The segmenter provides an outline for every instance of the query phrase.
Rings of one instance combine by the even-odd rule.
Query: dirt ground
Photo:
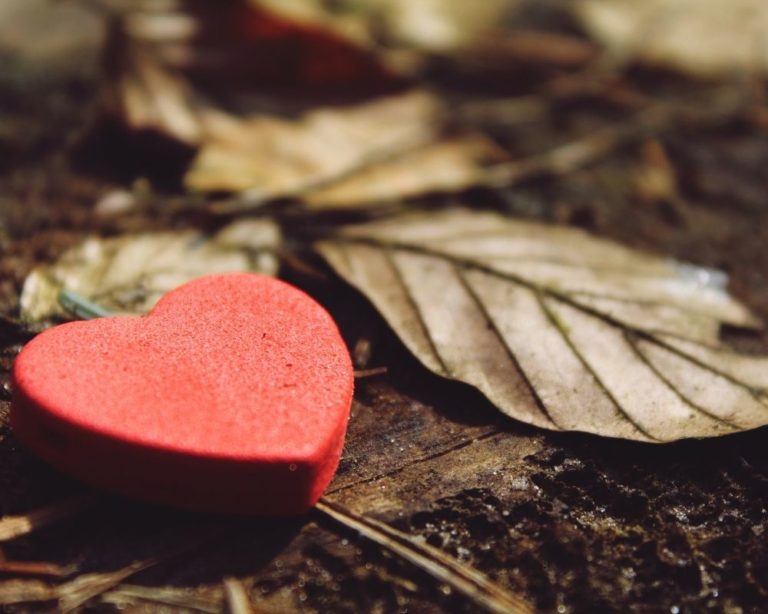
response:
[[[330,308],[351,345],[364,338],[372,344],[371,366],[388,366],[388,374],[359,380],[342,464],[327,499],[376,517],[472,565],[545,612],[765,612],[768,597],[768,430],[660,446],[541,431],[502,417],[478,393],[430,375],[403,348],[366,301],[313,260],[327,275],[321,280],[284,265],[283,276],[310,291]],[[557,224],[576,225],[634,246],[729,272],[731,291],[768,322],[768,119],[758,83],[696,83],[658,72],[634,69],[620,79],[650,99],[712,112],[632,134],[595,162],[565,175],[536,177],[513,187],[422,199],[425,205],[464,203]],[[184,543],[187,549],[131,576],[125,583],[85,603],[84,610],[146,612],[220,611],[224,598],[223,577],[239,577],[258,612],[473,612],[479,607],[435,579],[318,513],[292,519],[206,517],[98,495],[94,506],[68,520],[2,545],[6,560],[42,561],[65,566],[73,574],[110,571]],[[112,235],[136,229],[192,227],[210,229],[222,223],[216,216],[174,209],[172,192],[156,191],[146,208],[115,219],[95,216],[93,206],[106,191],[126,184],[126,143],[93,138],[97,75],[87,70],[66,74],[34,72],[7,56],[0,79],[0,416],[6,418],[9,405],[9,370],[17,350],[35,333],[17,321],[22,280],[36,263],[49,261],[88,234]],[[533,121],[489,128],[496,141],[519,157],[549,150],[554,145],[604,127],[631,124],[634,114],[614,98],[585,90],[560,97],[542,95],[543,113]],[[85,488],[28,456],[5,425],[0,432],[0,514],[19,514],[85,492]],[[443,95],[464,102],[511,95],[523,88],[537,92],[553,76],[523,71],[505,87],[488,81],[447,79],[437,70],[431,79]],[[635,187],[638,168],[659,145],[674,167],[680,187],[675,198],[647,198]],[[768,353],[768,338],[726,329],[724,336],[741,350]],[[716,113],[723,92],[749,91],[750,102]],[[5,606],[9,612],[53,609],[50,603]],[[308,220],[280,216],[286,232]],[[105,146],[115,173],[104,173]],[[124,584],[153,589],[133,594]],[[5,573],[4,583],[20,577]]]

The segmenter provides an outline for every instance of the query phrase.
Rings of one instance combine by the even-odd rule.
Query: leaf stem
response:
[[[62,308],[79,319],[84,320],[113,316],[113,312],[85,298],[73,291],[66,289],[62,289],[58,296],[58,301]]]

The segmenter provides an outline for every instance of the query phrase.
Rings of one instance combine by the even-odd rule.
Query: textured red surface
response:
[[[353,372],[348,352],[330,315],[305,293],[277,279],[249,274],[230,274],[202,277],[167,294],[146,317],[116,317],[69,323],[47,330],[28,343],[13,365],[14,395],[11,418],[17,437],[31,450],[61,470],[106,489],[141,498],[206,510],[272,514],[299,513],[314,505],[335,472],[341,452],[353,393]]]

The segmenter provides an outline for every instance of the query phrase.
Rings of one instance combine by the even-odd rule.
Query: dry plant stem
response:
[[[634,136],[636,129],[633,125],[632,129],[620,127],[606,129],[590,136],[567,143],[543,154],[526,158],[506,164],[495,166],[482,173],[477,183],[486,187],[501,188],[513,186],[523,181],[549,175],[559,176],[568,174],[606,155],[627,139]]]
[[[114,572],[83,574],[70,581],[56,586],[37,580],[10,580],[0,585],[0,605],[24,603],[35,603],[57,601],[59,605],[57,611],[66,613],[78,608],[91,599],[111,589],[132,575],[178,553],[178,549],[146,559],[132,563]]]
[[[0,605],[8,605],[24,603],[30,603],[53,602],[57,597],[56,588],[48,583],[41,580],[33,579],[13,579],[0,582]]]
[[[386,374],[388,371],[388,367],[378,367],[374,368],[360,370],[355,370],[354,375],[355,379],[363,379],[377,376]]]
[[[322,497],[315,507],[323,515],[371,540],[467,597],[484,610],[496,614],[532,614],[535,610],[521,598],[508,592],[478,571],[461,563],[437,549],[427,544],[415,541],[412,537],[381,522],[355,513]]]
[[[186,610],[202,612],[206,614],[221,614],[221,604],[212,600],[202,599],[186,595],[184,589],[170,589],[162,587],[151,587],[123,584],[102,596],[102,602],[110,603],[119,607],[132,606],[143,603],[153,604],[159,608],[166,606],[181,608]]]
[[[228,614],[252,614],[253,612],[247,593],[242,583],[237,578],[229,577],[224,580],[224,587],[227,610]]]
[[[57,577],[63,577],[69,573],[71,569],[55,564],[42,561],[21,561],[7,560],[5,561],[0,561],[0,573],[9,574]]]
[[[180,531],[174,537],[174,543],[159,548],[155,555],[132,563],[116,571],[103,573],[85,574],[55,588],[59,610],[65,613],[75,610],[90,600],[114,588],[132,575],[199,547],[221,534],[221,529],[200,532],[193,529]]]
[[[661,132],[680,123],[710,123],[742,112],[748,105],[742,94],[730,94],[708,109],[695,109],[689,106],[669,105],[656,105],[639,112],[627,122],[610,126],[590,135],[559,146],[547,152],[489,168],[478,176],[478,185],[496,188],[510,187],[523,181],[543,176],[563,176],[602,158],[626,143],[645,135]]]
[[[92,507],[98,499],[92,495],[85,495],[64,500],[23,515],[9,516],[0,519],[0,542],[13,540],[21,536],[29,534],[36,530],[59,522],[76,515]]]
[[[98,305],[64,288],[60,293],[58,299],[61,306],[68,312],[79,319],[91,319],[101,317],[106,317],[112,315],[109,311]]]
[[[156,564],[166,557],[159,556],[135,562],[119,570],[113,572],[89,574],[83,575],[57,587],[56,592],[58,599],[59,611],[65,613],[75,610],[93,598],[113,588],[129,577]]]

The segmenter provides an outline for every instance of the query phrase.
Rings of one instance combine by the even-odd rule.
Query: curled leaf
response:
[[[277,270],[277,260],[274,252],[280,241],[279,229],[272,221],[247,219],[230,224],[211,237],[194,230],[159,232],[129,235],[109,239],[91,238],[64,253],[54,265],[36,267],[25,280],[21,298],[22,317],[31,321],[37,321],[64,313],[59,301],[59,292],[65,288],[97,303],[110,311],[126,313],[145,313],[166,292],[191,279],[205,274],[234,271],[253,271],[273,275]]]
[[[509,416],[548,429],[584,431],[601,435],[653,442],[721,435],[768,424],[768,359],[733,353],[718,341],[720,323],[744,327],[759,326],[748,310],[726,293],[724,274],[635,251],[577,230],[511,220],[495,214],[458,210],[432,215],[412,215],[346,228],[317,244],[317,249],[343,278],[365,294],[422,363],[436,374],[474,385]]]

